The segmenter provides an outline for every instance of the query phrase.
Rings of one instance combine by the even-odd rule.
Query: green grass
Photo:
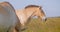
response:
[[[60,18],[56,17],[57,18],[48,18],[46,22],[38,20],[39,19],[32,19],[29,24],[26,25],[27,29],[21,32],[60,32]],[[6,29],[7,28],[3,29],[0,27],[0,32],[4,32]]]

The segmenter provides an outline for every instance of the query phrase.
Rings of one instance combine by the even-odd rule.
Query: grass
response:
[[[46,22],[38,20],[39,19],[32,19],[29,24],[26,25],[27,29],[21,32],[60,32],[60,18],[58,17],[54,18],[48,18]],[[0,27],[0,32],[2,32],[6,31],[6,28],[4,28],[4,29]]]
[[[0,32],[6,32],[7,30],[7,28],[6,27],[1,25],[0,28]]]

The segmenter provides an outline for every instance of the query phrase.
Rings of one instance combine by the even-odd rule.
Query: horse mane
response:
[[[37,5],[29,5],[24,8],[26,9],[32,7],[39,7],[40,10],[42,7]],[[43,12],[45,11],[41,10],[42,13],[45,13]]]
[[[27,9],[25,8],[35,7],[40,7],[42,6],[34,5],[29,5],[24,8]]]

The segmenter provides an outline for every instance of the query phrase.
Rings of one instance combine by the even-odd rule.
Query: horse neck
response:
[[[26,15],[28,18],[32,17],[35,11],[35,10],[31,8],[32,9],[26,9],[25,11]]]

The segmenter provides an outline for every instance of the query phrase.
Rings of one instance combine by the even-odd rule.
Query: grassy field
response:
[[[27,29],[21,32],[60,32],[60,17],[51,18],[53,17],[49,18],[48,18],[46,22],[41,21],[37,19],[32,19],[29,24],[26,25]],[[6,27],[5,29],[0,28],[0,32],[2,32],[6,31]]]

